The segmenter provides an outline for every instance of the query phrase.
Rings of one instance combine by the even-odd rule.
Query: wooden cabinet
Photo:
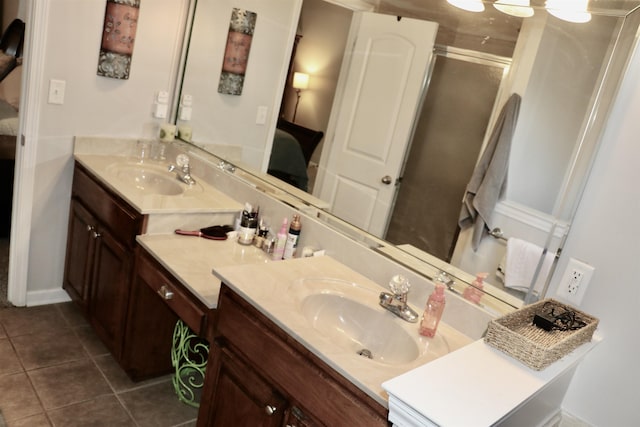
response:
[[[79,305],[98,335],[118,360],[121,354],[130,285],[133,269],[133,258],[136,236],[144,231],[146,218],[115,194],[104,187],[82,165],[76,164],[73,181],[67,246],[63,287],[74,301]]]
[[[136,252],[136,271],[129,298],[128,314],[121,365],[132,379],[139,380],[167,373],[172,370],[171,359],[174,326],[179,318],[195,333],[206,339],[209,328],[208,322],[213,318],[213,310],[209,309],[189,292],[161,265],[140,246]]]
[[[388,426],[386,409],[339,374],[230,289],[223,284],[220,295],[215,332],[215,345],[210,353],[207,375],[198,420],[198,426],[244,425],[275,426]]]

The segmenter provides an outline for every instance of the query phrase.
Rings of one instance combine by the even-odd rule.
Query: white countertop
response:
[[[113,170],[115,165],[135,165],[131,158],[124,156],[84,154],[76,153],[74,157],[78,162],[86,167],[103,181],[105,185],[117,193],[138,211],[143,214],[164,213],[215,213],[238,212],[242,210],[243,205],[228,196],[194,175],[197,184],[190,187],[176,180],[177,184],[184,188],[183,194],[169,196],[153,194],[146,194],[136,189],[135,185],[129,181],[120,179]],[[150,160],[145,164],[164,170],[168,169],[168,164],[155,162]],[[167,171],[167,175],[171,177],[171,173]]]
[[[417,324],[404,321],[378,305],[379,293],[385,289],[363,276],[328,256],[315,257],[241,266],[227,266],[214,269],[214,274],[257,309],[326,363],[384,406],[388,407],[388,396],[382,387],[382,383],[401,374],[433,360],[439,356],[429,352],[429,348],[444,348],[452,351],[471,342],[468,338],[441,321],[436,337],[430,339],[419,335]],[[357,284],[359,301],[396,323],[417,340],[419,348],[423,348],[423,353],[413,361],[407,363],[389,364],[364,358],[353,351],[345,349],[317,331],[301,311],[300,278],[331,278]],[[372,333],[376,332],[372,326]]]
[[[397,377],[383,384],[384,389],[388,391],[390,400],[415,420],[424,420],[414,425],[426,425],[459,426],[489,426],[493,425],[551,382],[555,378],[573,368],[600,340],[595,336],[593,341],[582,345],[566,356],[543,370],[536,371],[498,350],[479,340],[448,355]]]
[[[138,243],[144,248],[179,281],[209,308],[216,308],[220,287],[220,280],[213,276],[212,269],[217,267],[271,262],[267,254],[254,246],[245,246],[230,240],[218,241],[192,236],[185,236],[173,234],[164,234],[160,235],[142,235],[137,237]]]

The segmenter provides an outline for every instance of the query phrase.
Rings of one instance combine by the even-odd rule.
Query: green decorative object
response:
[[[180,401],[194,407],[199,407],[200,391],[203,386],[209,349],[209,345],[207,341],[192,332],[189,327],[180,320],[178,320],[174,329],[172,352],[171,350],[172,366],[176,369],[172,379],[174,387]]]

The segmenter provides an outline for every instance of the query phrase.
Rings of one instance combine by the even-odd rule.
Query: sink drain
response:
[[[361,356],[365,357],[369,359],[373,359],[373,355],[371,351],[367,349],[363,349],[357,352],[357,354]]]

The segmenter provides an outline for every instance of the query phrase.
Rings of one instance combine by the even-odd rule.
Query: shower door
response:
[[[398,245],[407,244],[414,246],[448,262],[451,257],[458,233],[457,223],[464,191],[472,173],[479,155],[498,93],[508,62],[502,58],[484,57],[450,50],[436,50],[436,60],[421,112],[418,119],[392,216],[387,231],[386,240]]]

